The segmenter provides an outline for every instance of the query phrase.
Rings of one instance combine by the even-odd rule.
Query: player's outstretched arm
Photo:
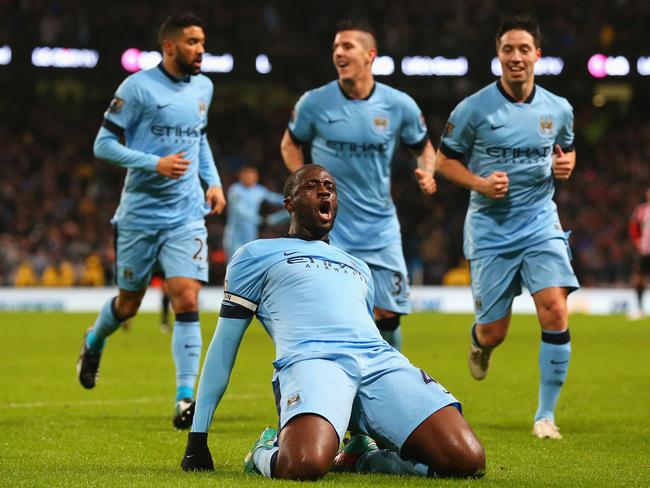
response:
[[[508,191],[509,180],[506,172],[496,171],[486,178],[481,177],[471,172],[463,163],[458,160],[447,157],[442,151],[438,151],[436,159],[436,166],[437,172],[441,174],[451,182],[464,188],[476,191],[489,198],[496,199],[500,199],[505,197]]]
[[[422,151],[416,155],[417,167],[415,171],[415,175],[418,181],[419,186],[424,193],[428,195],[434,194],[437,188],[434,177],[435,173],[436,152],[429,140],[428,139]]]
[[[304,166],[304,156],[302,150],[302,146],[296,143],[292,138],[288,130],[285,130],[281,143],[280,149],[285,164],[288,170],[292,173]]]
[[[554,151],[552,168],[554,177],[559,180],[568,180],[572,174],[576,163],[576,154],[575,150],[565,153],[559,145],[555,145]]]
[[[222,315],[219,319],[216,330],[207,352],[199,382],[192,430],[189,435],[184,457],[181,462],[182,469],[186,471],[195,470],[214,470],[212,458],[207,442],[207,433],[213,417],[214,411],[225,393],[238,350],[245,331],[252,319],[252,315],[244,318],[231,318],[223,317],[223,306]]]

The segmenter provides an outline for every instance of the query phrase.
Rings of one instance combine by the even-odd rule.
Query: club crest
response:
[[[374,121],[374,128],[379,132],[383,133],[388,131],[389,126],[389,122],[387,117],[381,116],[375,116]]]
[[[552,135],[553,133],[553,120],[551,116],[542,116],[540,119],[540,123],[539,128],[540,134],[545,135]]]

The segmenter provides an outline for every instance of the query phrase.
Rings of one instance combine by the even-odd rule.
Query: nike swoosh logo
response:
[[[161,109],[170,105],[172,104],[170,103],[166,103],[168,104],[157,104],[157,108],[160,109]]]
[[[327,120],[329,124],[332,124],[343,121],[345,119],[332,119],[328,118]]]
[[[189,345],[188,344],[184,345],[185,350],[186,349],[191,348],[199,348],[202,346],[200,345]]]
[[[292,252],[284,252],[284,255],[287,256],[292,255],[298,253],[298,251],[294,251]]]
[[[505,124],[501,124],[499,125],[492,125],[490,126],[492,130],[496,130],[505,126]]]
[[[552,359],[550,362],[552,364],[557,365],[561,364],[565,364],[569,362],[569,360],[563,361],[556,361]]]
[[[188,459],[192,457],[194,457],[194,455],[192,454],[188,455],[186,455],[187,460]]]

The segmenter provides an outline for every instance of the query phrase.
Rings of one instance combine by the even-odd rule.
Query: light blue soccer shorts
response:
[[[545,288],[558,287],[567,288],[571,293],[580,287],[570,263],[571,257],[568,242],[562,238],[553,238],[529,247],[521,251],[470,259],[471,285],[477,324],[485,324],[503,318],[510,312],[514,298],[522,293],[522,283],[533,294]]]
[[[348,428],[367,434],[389,448],[399,451],[412,432],[433,413],[451,404],[460,410],[461,406],[456,398],[426,373],[414,366],[398,351],[386,344],[372,347],[363,353],[358,350],[348,352],[339,350],[335,353],[319,353],[319,357],[309,357],[292,362],[279,369],[274,385],[280,416],[280,428],[284,427],[292,418],[304,414],[316,414],[328,420],[333,426],[341,440]]]
[[[382,249],[370,251],[343,249],[348,253],[364,261],[370,267],[375,288],[375,306],[390,311],[400,314],[407,314],[411,312],[410,293],[410,287],[407,269],[403,254],[401,243],[393,243]]]
[[[116,237],[116,280],[119,288],[129,291],[136,291],[144,289],[149,285],[154,268],[157,263],[164,273],[166,278],[177,277],[185,277],[207,282],[208,274],[207,232],[204,220],[191,222],[171,229],[124,229],[115,227]]]

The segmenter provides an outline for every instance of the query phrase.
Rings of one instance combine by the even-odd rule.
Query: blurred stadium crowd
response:
[[[0,286],[29,285],[59,286],[112,284],[113,247],[110,220],[118,202],[124,171],[92,157],[92,144],[104,110],[126,72],[84,74],[1,67],[0,98],[0,163],[4,169],[0,177]],[[303,91],[335,78],[328,53],[336,20],[350,13],[350,2],[332,1],[317,16],[307,2],[268,2],[253,0],[241,5],[224,1],[195,1],[184,4],[207,19],[208,49],[213,52],[237,49],[255,51],[259,44],[275,55],[304,53],[311,64],[289,65],[276,78],[257,80],[246,77],[213,77],[215,88],[208,132],[225,186],[235,181],[238,168],[248,164],[258,167],[265,185],[278,192],[287,174],[278,151],[280,139],[295,101]],[[578,165],[571,181],[557,185],[556,200],[565,229],[570,229],[575,270],[585,286],[626,286],[635,252],[627,236],[627,220],[650,184],[650,123],[645,114],[643,94],[596,108],[592,102],[592,83],[586,79],[553,79],[551,88],[574,104]],[[582,2],[551,0],[532,2],[465,0],[450,2],[380,0],[356,3],[354,13],[362,13],[376,28],[381,51],[423,53],[439,50],[491,49],[494,31],[502,16],[523,11],[539,15],[544,34],[543,47],[562,53],[581,49],[638,51],[650,20],[650,5],[644,1]],[[0,1],[0,44],[13,44],[18,53],[36,45],[85,46],[118,51],[131,44],[155,48],[156,26],[171,10],[164,2],[74,2],[70,0]],[[467,277],[462,265],[462,227],[468,194],[438,177],[439,192],[430,199],[417,192],[411,173],[414,162],[402,151],[395,158],[393,192],[401,222],[406,257],[414,284],[463,283]],[[435,146],[449,111],[460,99],[490,80],[470,78],[430,80],[379,79],[411,94],[422,107]],[[222,239],[225,217],[210,218],[211,284],[221,285],[225,268]],[[283,233],[282,227],[261,229],[264,237]],[[114,40],[117,32],[120,38],[119,49]]]

